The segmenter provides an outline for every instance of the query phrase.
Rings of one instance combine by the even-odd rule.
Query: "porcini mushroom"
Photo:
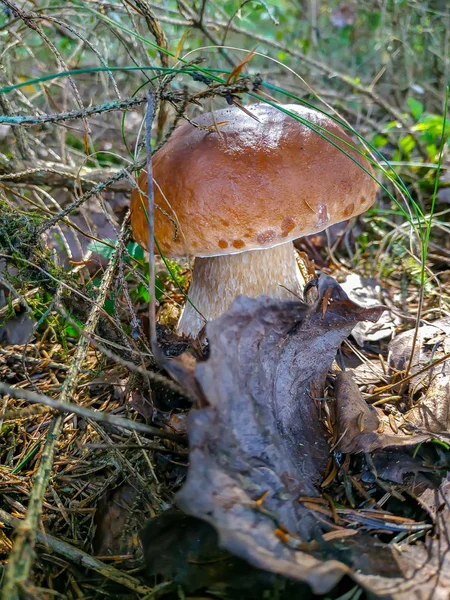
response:
[[[256,119],[235,106],[203,115],[194,120],[197,126],[187,123],[177,128],[167,142],[153,157],[155,238],[163,255],[173,258],[196,256],[189,295],[192,305],[187,302],[177,329],[180,334],[196,337],[207,320],[213,319],[227,310],[238,294],[256,297],[263,294],[278,298],[292,299],[303,288],[292,240],[321,231],[335,223],[349,219],[367,210],[375,201],[377,184],[355,161],[305,125],[271,105],[257,104],[246,107]],[[138,180],[139,191],[134,189],[131,201],[131,217],[133,236],[141,246],[148,249],[148,228],[146,206],[147,176],[144,170]],[[295,104],[284,107],[352,145],[350,138],[334,121],[318,112]],[[370,171],[369,162],[351,148],[331,137],[346,152]]]

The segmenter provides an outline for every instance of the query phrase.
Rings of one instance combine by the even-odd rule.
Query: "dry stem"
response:
[[[84,552],[46,533],[38,531],[36,535],[36,543],[43,547],[47,551],[52,551],[56,554],[67,559],[80,566],[94,571],[106,578],[128,588],[136,593],[143,594],[148,594],[152,592],[152,589],[144,585],[137,579],[104,563]],[[0,521],[7,525],[16,529],[20,529],[23,525],[21,520],[0,509]]]
[[[40,463],[34,478],[25,520],[20,526],[5,574],[2,593],[3,597],[8,600],[18,600],[20,596],[20,589],[27,581],[33,561],[34,547],[42,511],[42,504],[51,473],[58,440],[62,431],[64,420],[63,414],[59,414],[52,422],[44,447]],[[120,254],[118,245],[112,255],[111,260],[104,274],[97,297],[97,302],[93,305],[85,328],[86,336],[80,337],[74,358],[63,385],[59,399],[60,403],[67,403],[74,395],[80,370],[87,353],[89,346],[90,336],[94,334],[100,315],[100,309],[104,304],[110,289],[117,266],[117,260]],[[120,241],[124,237],[126,229],[125,223],[120,231]]]

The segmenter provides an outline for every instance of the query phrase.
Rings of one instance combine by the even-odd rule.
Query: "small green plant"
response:
[[[415,125],[411,128],[412,132],[399,138],[398,143],[398,148],[393,152],[392,161],[395,162],[404,160],[411,161],[414,157],[414,151],[417,145],[417,139],[420,141],[426,150],[430,162],[436,164],[439,159],[439,141],[442,135],[447,139],[450,134],[450,123],[446,122],[445,115],[427,113],[423,104],[415,98],[409,97],[407,103],[410,115],[415,121]],[[388,135],[376,134],[371,141],[376,148],[382,148],[388,144]],[[391,121],[384,127],[384,133],[387,134],[398,127],[397,121]]]
[[[138,272],[135,283],[130,286],[130,296],[133,302],[139,302],[150,303],[150,292],[149,288],[150,278],[150,266],[145,257],[144,251],[136,242],[129,242],[127,245],[127,253],[123,260],[132,267],[125,277],[126,281],[130,281],[134,273]],[[186,287],[186,281],[182,274],[184,270],[175,262],[165,258],[164,263],[168,272],[161,272],[157,274],[155,284],[155,297],[157,301],[161,301],[165,295],[166,289],[166,283],[173,281],[177,287],[182,288]],[[97,254],[108,260],[110,259],[118,240],[108,239],[101,241],[93,241],[88,247],[92,252]],[[106,302],[104,308],[110,315],[114,312],[114,302],[112,296]]]

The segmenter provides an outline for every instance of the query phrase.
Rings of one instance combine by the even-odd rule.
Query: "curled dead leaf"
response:
[[[402,394],[414,404],[411,408],[403,413],[397,410],[388,414],[377,406],[369,406],[362,396],[358,386],[350,373],[341,373],[337,376],[335,388],[337,425],[339,436],[339,451],[348,453],[369,451],[396,446],[411,446],[434,438],[450,444],[450,360],[444,360],[447,354],[450,358],[450,319],[443,319],[419,328],[413,355],[411,374],[416,375],[407,380]],[[390,344],[390,369],[400,382],[398,387],[401,391],[402,373],[409,363],[413,351],[414,329],[398,335]],[[359,425],[362,414],[365,422],[363,430]]]
[[[177,503],[184,512],[212,525],[217,533],[220,547],[256,567],[310,585],[314,593],[326,593],[346,574],[375,596],[403,600],[418,597],[448,598],[450,568],[442,572],[439,566],[449,561],[440,551],[449,545],[431,540],[413,547],[384,544],[359,530],[350,536],[334,523],[331,510],[313,502],[321,496],[320,483],[329,458],[329,449],[320,416],[324,381],[340,344],[360,319],[376,320],[382,308],[364,309],[351,302],[336,282],[323,275],[319,282],[318,298],[313,307],[297,302],[281,302],[268,298],[238,298],[227,313],[207,326],[211,356],[185,375],[191,390],[198,386],[202,399],[201,408],[192,411],[188,420],[190,447],[190,465],[187,480],[177,497]],[[387,520],[385,514],[347,510],[339,512],[347,523],[353,523],[351,530],[363,526],[392,530],[413,528],[412,521]],[[351,408],[348,419],[357,436],[372,435],[376,441],[381,409],[374,409],[356,396],[359,405]],[[178,381],[183,382],[183,368],[177,364]],[[423,531],[429,530],[430,524],[419,524]]]
[[[411,446],[435,438],[436,434],[421,427],[418,423],[414,421],[415,411],[410,411],[402,415],[385,414],[382,409],[368,405],[362,396],[357,384],[350,373],[345,372],[337,374],[335,388],[337,429],[339,442],[336,447],[337,451],[347,453],[370,452],[379,449],[396,446]],[[446,432],[442,432],[441,437],[450,441],[450,435]]]

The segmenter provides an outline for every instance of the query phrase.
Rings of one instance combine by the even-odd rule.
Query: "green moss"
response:
[[[24,214],[16,210],[12,211],[7,203],[0,201],[0,251],[8,253],[13,253],[17,251],[21,251],[25,257],[31,254],[39,241],[39,237],[37,233],[37,228],[43,219],[39,214],[31,213]]]
[[[0,255],[6,262],[7,267],[1,275],[21,294],[36,287],[40,290],[27,300],[34,316],[43,328],[50,327],[60,338],[60,342],[66,336],[64,320],[57,315],[48,316],[48,310],[55,296],[60,281],[73,288],[80,289],[80,283],[76,276],[71,274],[54,264],[50,251],[46,246],[38,232],[39,225],[45,220],[40,214],[32,213],[26,213],[12,209],[8,203],[0,201]],[[61,301],[70,307],[72,293],[67,287],[63,287],[61,293]],[[6,317],[16,314],[13,307]],[[77,310],[82,311],[82,307],[76,306]]]
[[[18,427],[16,422],[7,422],[2,424],[0,428],[0,440],[3,440],[8,437],[11,433],[15,433],[18,431]]]

